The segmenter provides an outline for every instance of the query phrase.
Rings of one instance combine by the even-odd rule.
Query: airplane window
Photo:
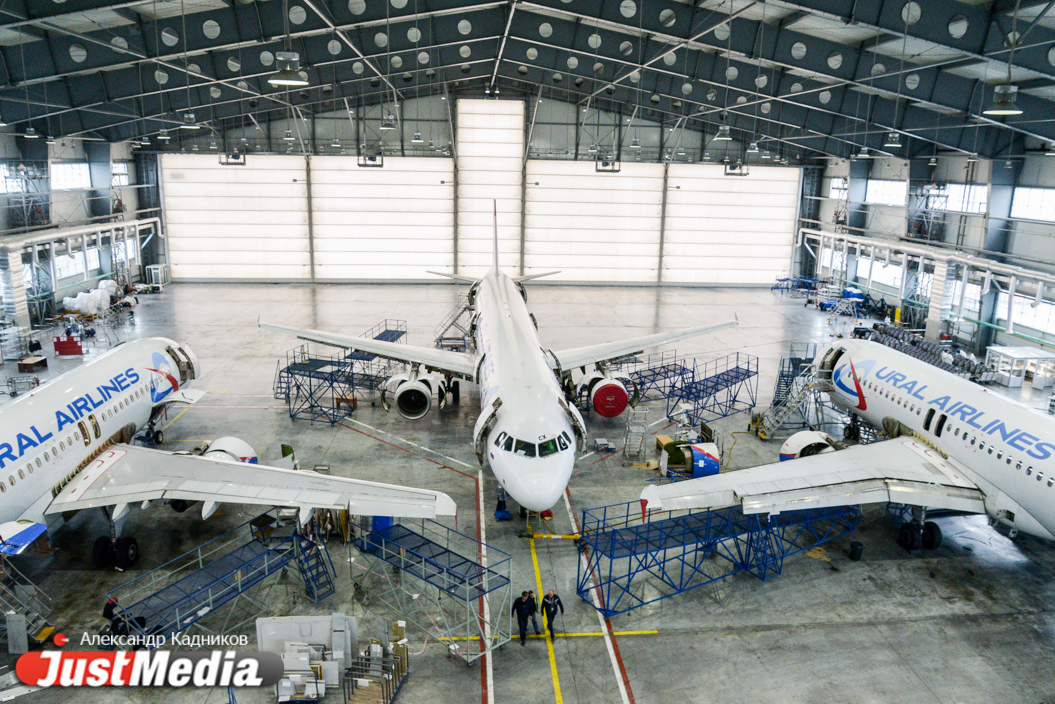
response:
[[[39,457],[35,460],[36,462],[37,467],[40,467],[42,464],[41,460]]]
[[[966,441],[968,437],[968,433],[964,432],[963,435],[963,440]]]
[[[12,486],[12,488],[15,484],[15,480],[13,476],[14,475],[10,476],[9,477],[9,482]]]
[[[73,444],[73,442],[69,436],[67,436],[66,443],[72,446]]]
[[[558,447],[556,442],[553,438],[539,443],[538,446],[538,452],[540,457],[545,457],[558,452]]]
[[[33,472],[33,468],[32,463],[28,463],[30,464],[27,464],[27,469],[29,473],[32,473]]]
[[[939,419],[935,427],[935,436],[940,438],[947,418],[946,414],[942,414]]]
[[[997,459],[1002,459],[1002,451],[1001,451],[997,453]]]
[[[100,438],[101,434],[100,426],[94,414],[90,414],[89,417],[94,433],[96,439]]]
[[[1038,482],[1043,480],[1043,475],[1042,473],[1038,473],[1037,476],[1037,480]]]
[[[570,438],[565,431],[562,431],[561,435],[569,444],[571,443],[571,439]]]
[[[73,435],[74,438],[78,440],[80,439],[79,436],[78,432],[75,431]]]
[[[514,453],[520,455],[528,457],[535,457],[536,453],[536,447],[534,443],[527,442],[517,439],[514,446]]]
[[[1010,466],[1012,462],[1012,458],[1008,457],[1006,461],[1007,465],[1009,465]]]
[[[123,410],[124,406],[124,402],[122,400],[119,405],[122,410]]]
[[[1054,483],[1055,485],[1055,479],[1053,479],[1049,478],[1047,485],[1049,488],[1053,486]]]
[[[497,446],[501,447],[502,442],[507,435],[503,430],[499,434],[494,443]]]
[[[64,450],[65,448],[65,443],[61,442],[59,444],[60,450]]]
[[[994,447],[990,446],[988,452],[988,454],[992,455],[993,453],[993,448]]]
[[[930,426],[936,412],[933,408],[929,410],[924,422],[924,430],[930,430]]]
[[[913,403],[910,407],[910,412],[915,410],[915,407]]]
[[[6,492],[6,488],[4,484],[1,481],[0,483],[0,493]]]
[[[922,410],[922,407],[921,407],[917,409],[916,412],[917,415],[920,415]]]
[[[1032,469],[1033,469],[1030,465],[1026,470],[1026,475],[1029,476],[1032,474]]]
[[[562,434],[556,438],[561,451],[567,450],[569,446],[565,438],[563,431]]]
[[[44,455],[44,459],[45,461],[49,461],[50,459],[48,452],[45,452]]]
[[[79,421],[78,424],[85,446],[90,445],[91,441],[89,434],[88,428],[84,421]]]
[[[25,477],[25,475],[23,471],[21,470],[19,470],[19,479],[24,479]]]
[[[1016,470],[1020,470],[1022,467],[1022,462],[1020,461],[1016,463]]]
[[[506,451],[512,451],[513,447],[514,440],[511,436],[507,436],[504,443],[503,448]]]

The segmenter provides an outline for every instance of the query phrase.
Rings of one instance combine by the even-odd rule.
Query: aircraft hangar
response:
[[[0,699],[30,701],[602,703],[703,702],[1053,702],[1055,691],[1055,1],[1017,0],[13,0],[0,4],[0,645]],[[280,658],[283,674],[255,687],[161,679],[154,686],[37,688],[26,657],[113,649],[148,653],[231,650]]]

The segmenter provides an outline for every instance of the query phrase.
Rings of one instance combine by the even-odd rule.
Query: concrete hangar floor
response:
[[[554,588],[565,601],[562,631],[580,635],[556,639],[551,660],[545,641],[511,642],[494,656],[492,702],[619,704],[621,679],[631,701],[644,703],[693,702],[1041,702],[1055,699],[1055,549],[1036,539],[1007,540],[981,517],[939,519],[946,539],[938,550],[910,556],[895,544],[895,532],[881,507],[867,507],[852,538],[866,544],[863,561],[848,561],[849,536],[836,540],[811,558],[800,554],[785,561],[783,574],[764,583],[745,573],[613,618],[617,658],[610,655],[596,612],[574,594],[578,557],[572,541],[536,540],[537,576],[522,521],[494,522],[494,477],[484,472],[483,506],[477,506],[477,464],[469,442],[479,403],[476,389],[467,383],[460,404],[411,422],[367,404],[337,427],[292,420],[270,393],[277,364],[299,341],[255,327],[256,319],[358,335],[385,318],[406,319],[411,344],[430,345],[433,327],[456,302],[460,286],[271,285],[176,284],[155,296],[142,296],[134,325],[119,330],[123,339],[163,335],[191,345],[205,371],[194,387],[209,391],[205,399],[170,422],[163,448],[175,450],[224,435],[240,436],[255,447],[263,463],[279,455],[279,442],[292,443],[303,466],[326,463],[334,474],[445,490],[459,505],[457,528],[471,535],[484,520],[488,543],[513,554],[513,589]],[[780,358],[791,342],[825,342],[850,326],[828,324],[827,315],[770,291],[674,288],[654,289],[529,286],[529,304],[546,345],[570,347],[733,317],[738,312],[742,325],[677,345],[678,353],[702,361],[740,350],[760,357],[759,406],[767,406]],[[138,536],[142,558],[133,572],[92,569],[91,542],[106,529],[94,514],[58,535],[55,555],[17,558],[54,601],[52,620],[77,645],[82,633],[99,631],[105,592],[256,515],[251,507],[224,506],[206,522],[193,510],[181,515],[161,506],[133,513],[125,530]],[[412,634],[411,675],[398,699],[416,703],[485,701],[487,669],[445,657],[446,645]],[[569,489],[571,510],[635,500],[651,473],[593,456],[580,460]],[[376,629],[377,617],[355,600],[345,548],[335,547],[339,591],[317,606],[308,601],[296,576],[273,590],[269,615],[345,612],[360,619],[360,642]],[[226,702],[222,691],[61,691],[57,689],[26,695],[24,702],[115,701]],[[733,469],[775,461],[778,447],[741,435],[731,459]],[[586,418],[591,436],[621,439],[626,420],[590,416]],[[572,531],[568,509],[558,503],[551,526],[556,533]],[[274,692],[269,689],[238,692],[238,702],[274,702]],[[746,429],[747,418],[740,414],[715,425],[725,432]],[[50,359],[52,376],[76,363]],[[665,411],[656,403],[649,420],[658,420]]]

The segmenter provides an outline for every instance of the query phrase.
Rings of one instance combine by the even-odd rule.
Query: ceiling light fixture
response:
[[[594,154],[598,152],[598,147],[596,144],[592,144],[587,148],[588,153]]]
[[[983,115],[990,116],[1010,116],[1021,115],[1023,111],[1015,103],[1018,87],[1011,84],[1001,84],[994,87],[994,102],[987,108],[983,111]]]
[[[159,130],[158,137],[157,136],[158,141],[166,143],[170,141],[170,136],[169,138],[168,130],[163,128]]]
[[[900,149],[901,147],[900,138],[897,132],[892,131],[888,133],[886,140],[884,144],[884,148],[891,149]]]
[[[423,143],[424,141],[420,132],[416,130],[411,141],[411,142],[417,144]]]
[[[768,149],[762,152],[761,159],[766,160],[768,160],[772,158],[770,151]]]
[[[35,139],[39,137],[39,135],[36,131],[32,126],[27,126],[23,134],[24,138],[29,139]]]
[[[1055,157],[1055,143],[1049,143],[1045,156]]]
[[[747,154],[755,154],[759,153],[759,148],[757,142],[751,142],[747,150]]]
[[[972,153],[968,155],[967,159],[967,163],[974,163],[978,161],[978,154],[976,153]]]
[[[385,131],[391,130],[395,129],[395,117],[390,114],[385,114],[382,119],[380,126],[380,130]]]
[[[267,80],[269,84],[276,87],[301,87],[309,85],[309,81],[305,79],[300,72],[299,55],[297,52],[276,52],[276,62],[280,67],[278,71]]]
[[[5,127],[8,125],[7,124],[3,119],[1,115],[0,118],[0,127]]]
[[[639,150],[641,149],[640,140],[635,136],[629,146],[630,149]]]
[[[928,162],[928,166],[932,167],[936,167],[938,164],[936,157],[932,156]]]
[[[331,147],[335,149],[340,149],[341,145],[340,140],[336,137],[335,136],[331,143]]]
[[[1009,170],[1013,168],[1013,162],[1011,159],[1007,159],[1005,163],[1005,169]]]
[[[730,129],[728,125],[723,125],[719,127],[718,132],[714,138],[714,141],[731,141]]]
[[[195,123],[195,114],[192,112],[188,112],[184,115],[183,122],[180,126],[181,129],[194,130],[200,129],[200,125]]]
[[[283,140],[289,142],[294,141],[294,137],[291,129],[286,129],[284,135]]]

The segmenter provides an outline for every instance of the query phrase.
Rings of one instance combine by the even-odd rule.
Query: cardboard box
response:
[[[656,439],[657,449],[662,450],[665,445],[673,441],[671,437],[667,435],[661,435],[657,434]]]
[[[18,361],[18,371],[21,373],[31,373],[47,369],[47,358],[40,356],[29,356]]]

